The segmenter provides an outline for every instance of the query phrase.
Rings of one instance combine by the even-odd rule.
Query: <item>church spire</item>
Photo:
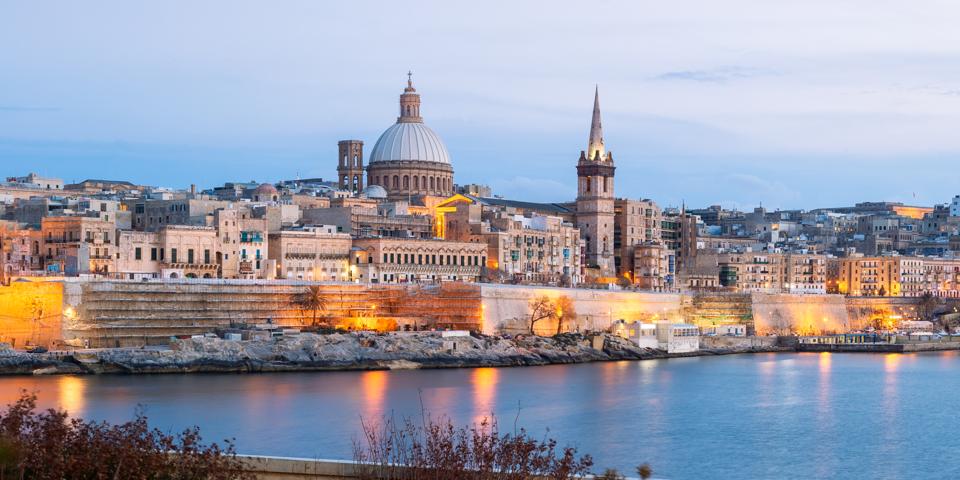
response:
[[[598,86],[596,87],[593,111],[587,154],[587,158],[591,160],[596,159],[604,159],[606,153],[603,138],[599,100]]]

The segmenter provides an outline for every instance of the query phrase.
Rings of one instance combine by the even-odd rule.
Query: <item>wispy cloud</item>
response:
[[[776,72],[769,70],[751,67],[737,66],[724,66],[710,69],[672,71],[663,73],[652,77],[653,80],[662,81],[687,81],[709,83],[724,83],[736,80],[744,79],[762,76],[774,75]]]

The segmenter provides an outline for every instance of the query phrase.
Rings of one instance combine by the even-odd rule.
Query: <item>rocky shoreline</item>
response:
[[[233,341],[214,338],[174,340],[168,349],[107,349],[31,354],[0,348],[0,375],[194,373],[238,373],[312,371],[531,366],[627,360],[659,359],[677,357],[746,353],[795,351],[789,347],[731,347],[705,350],[686,354],[669,354],[661,350],[640,348],[625,339],[606,333],[594,338],[578,334],[564,334],[553,337],[521,336],[510,337],[490,336],[444,336],[438,332],[394,333],[381,334],[364,332],[320,335],[307,333],[268,341]]]

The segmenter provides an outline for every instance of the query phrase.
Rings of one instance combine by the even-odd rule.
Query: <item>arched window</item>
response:
[[[420,183],[420,179],[418,176],[414,176],[413,178],[414,182],[414,189],[417,190],[421,187],[419,187]]]
[[[399,177],[398,175],[394,175],[393,178],[393,188],[395,189],[399,189]]]
[[[435,177],[430,177],[430,190],[435,190]]]
[[[403,189],[405,190],[409,190],[410,185],[409,176],[405,175],[404,177],[403,175]]]
[[[592,186],[592,177],[588,177],[590,176],[586,177],[586,192],[591,192]]]
[[[421,181],[422,188],[425,190],[427,189],[427,178],[426,176],[422,176]]]

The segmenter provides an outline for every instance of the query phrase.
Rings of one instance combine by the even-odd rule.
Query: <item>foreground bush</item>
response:
[[[150,428],[144,415],[138,413],[133,421],[117,425],[71,418],[64,412],[51,409],[36,413],[36,396],[23,393],[19,399],[0,413],[0,480],[13,479],[168,479],[203,479],[218,480],[251,478],[241,471],[241,462],[236,458],[233,445],[228,441],[223,448],[216,444],[204,445],[197,428],[187,429],[175,437]]]
[[[484,420],[478,426],[455,428],[447,418],[438,421],[427,418],[420,425],[410,420],[399,423],[387,418],[377,426],[363,425],[363,438],[354,444],[354,458],[361,472],[361,480],[523,480],[536,476],[558,480],[570,479],[587,474],[594,461],[589,455],[577,456],[577,449],[569,447],[558,449],[556,440],[547,438],[540,440],[531,437],[522,429],[513,434],[501,434],[495,420]]]

